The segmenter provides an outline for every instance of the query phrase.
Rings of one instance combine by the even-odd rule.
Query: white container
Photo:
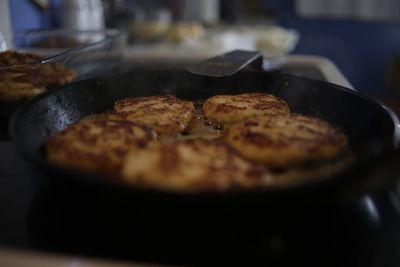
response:
[[[62,24],[63,28],[75,31],[79,30],[80,31],[102,30],[105,28],[104,21],[104,11],[103,6],[101,0],[63,0],[61,5],[62,17]],[[80,41],[88,41],[92,42],[100,39],[104,36],[95,36],[91,35],[89,41],[83,33],[79,38]]]
[[[12,42],[11,27],[11,22],[9,5],[9,1],[7,0],[0,0],[0,34],[0,38],[2,41],[0,40],[0,51],[8,49],[11,49],[13,46]]]

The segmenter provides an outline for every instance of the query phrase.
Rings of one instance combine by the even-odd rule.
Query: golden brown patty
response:
[[[26,82],[16,82],[4,80],[0,83],[0,101],[7,102],[16,102],[31,98],[37,95],[44,93],[47,89],[44,87],[38,87]]]
[[[124,157],[130,149],[139,148],[144,148],[156,139],[156,133],[148,128],[141,126],[129,121],[116,121],[106,120],[101,117],[93,117],[83,120],[71,126],[59,133],[51,137],[46,144],[46,151],[49,161],[62,166],[76,168],[99,173],[104,175],[119,176],[120,172],[120,167]]]
[[[175,142],[170,144],[161,144],[142,150],[135,151],[128,154],[124,163],[122,174],[124,180],[133,185],[149,186],[164,189],[196,191],[207,190],[219,190],[230,189],[238,187],[245,188],[268,184],[271,182],[269,174],[263,166],[251,163],[243,159],[235,152],[222,140],[214,139],[216,140],[195,139]]]
[[[278,97],[264,93],[245,93],[237,95],[218,95],[208,98],[203,105],[203,111],[206,118],[212,122],[223,125],[228,125],[243,120],[243,119],[255,116],[266,116],[287,115],[290,111],[286,102]]]
[[[40,57],[36,55],[27,53],[20,53],[12,51],[7,51],[0,54],[0,100],[6,102],[16,102],[27,99],[44,92],[48,89],[63,85],[75,79],[76,75],[75,71],[72,70],[65,67],[59,63],[52,63],[44,64],[40,63]]]
[[[283,116],[270,118],[266,117],[254,117],[233,125],[229,130],[227,136],[228,143],[246,158],[267,164],[267,166],[280,168],[304,163],[308,161],[329,159],[334,157],[340,153],[347,145],[347,139],[345,135],[326,122],[320,119],[303,115],[293,114],[290,116]]]
[[[40,86],[44,86],[48,89],[50,89],[63,85],[72,81],[76,78],[76,73],[74,70],[67,68],[63,65],[59,63],[47,63],[40,65],[39,71],[35,71],[29,74],[36,77],[36,80],[32,77],[31,81],[36,85]],[[40,77],[40,79],[37,78]]]
[[[35,63],[39,63],[42,58],[38,55],[30,53],[22,53],[10,50],[7,51],[1,52],[0,53],[0,67],[9,67],[9,66],[26,64]]]
[[[137,123],[153,128],[158,134],[173,134],[182,132],[186,127],[192,118],[195,107],[192,102],[179,99],[173,96],[167,96],[159,95],[157,96],[130,98],[123,99],[115,102],[114,107],[115,111],[121,118],[130,120]]]

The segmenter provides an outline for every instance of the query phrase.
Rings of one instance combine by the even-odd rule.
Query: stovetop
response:
[[[105,217],[102,211],[94,210],[92,206],[80,206],[78,201],[86,196],[65,188],[53,188],[41,182],[40,177],[33,177],[30,168],[24,164],[7,136],[3,136],[0,146],[0,247],[67,253],[77,255],[101,257],[115,259],[152,261],[152,255],[148,254],[144,257],[125,248],[129,245],[129,239],[136,243],[135,236],[125,236],[120,232],[124,229],[115,229],[103,228],[105,223],[113,223],[112,219]],[[337,250],[338,257],[342,260],[350,259],[354,266],[400,266],[400,220],[398,206],[398,194],[391,192],[384,192],[378,195],[366,196],[351,204],[329,207],[329,212],[318,210],[310,210],[306,213],[321,213],[316,216],[321,218],[321,226],[315,221],[299,219],[287,224],[297,232],[292,234],[303,239],[307,245],[303,248],[299,247],[300,251],[309,249],[322,250]],[[286,68],[286,72],[293,73],[319,79],[324,79],[323,75],[318,69],[310,68]],[[281,245],[278,237],[277,241],[269,239],[263,243],[268,250],[279,251]],[[238,240],[242,242],[252,240],[248,236]],[[111,240],[117,243],[109,244],[104,244],[104,240]],[[307,231],[315,233],[308,236]]]

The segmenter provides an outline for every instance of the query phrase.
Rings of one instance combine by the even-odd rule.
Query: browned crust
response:
[[[290,116],[283,116],[271,118],[263,117],[254,117],[233,125],[229,130],[227,136],[227,142],[244,156],[249,159],[264,163],[271,167],[284,167],[302,164],[309,161],[318,160],[324,160],[332,158],[339,154],[347,145],[347,138],[342,132],[323,120],[313,117],[297,114],[293,114]]]
[[[147,150],[136,151],[128,154],[123,169],[123,179],[127,182],[133,185],[148,186],[156,186],[164,189],[196,191],[209,190],[222,190],[238,188],[247,188],[265,185],[270,182],[269,174],[266,168],[259,164],[252,163],[243,159],[221,139],[208,140],[204,139],[195,139],[149,147]]]
[[[76,73],[71,69],[66,68],[62,64],[58,63],[41,64],[40,62],[41,58],[37,55],[26,53],[20,53],[12,51],[8,51],[0,53],[0,100],[7,102],[16,102],[27,99],[44,92],[48,89],[60,86],[72,81],[76,78]]]
[[[232,95],[218,95],[208,98],[203,105],[203,111],[206,118],[212,122],[223,125],[229,125],[247,118],[255,116],[269,116],[286,115],[290,113],[289,107],[285,101],[275,96],[264,93],[242,93],[244,94]]]
[[[38,55],[30,53],[22,53],[10,50],[2,52],[0,52],[0,67],[5,67],[24,64],[37,63],[41,60],[41,57]]]
[[[132,98],[126,98],[115,102],[114,109],[117,116],[113,117],[116,119],[119,117],[125,120],[129,120],[153,128],[159,135],[164,135],[180,133],[184,131],[191,120],[192,119],[195,108],[192,102],[179,99],[174,96],[160,95],[155,96]]]
[[[155,133],[147,127],[141,126],[129,121],[113,121],[94,117],[70,126],[61,132],[50,138],[46,144],[45,148],[47,156],[50,162],[60,165],[99,173],[103,175],[115,176],[119,176],[121,164],[126,153],[131,149],[144,148],[153,142],[156,137]]]

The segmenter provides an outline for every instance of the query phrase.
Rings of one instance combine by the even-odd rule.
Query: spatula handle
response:
[[[190,67],[188,70],[190,73],[204,76],[213,77],[221,77],[230,76],[234,74],[245,67],[249,67],[261,70],[263,62],[263,57],[261,52],[255,51],[235,50],[209,59],[208,59]]]

